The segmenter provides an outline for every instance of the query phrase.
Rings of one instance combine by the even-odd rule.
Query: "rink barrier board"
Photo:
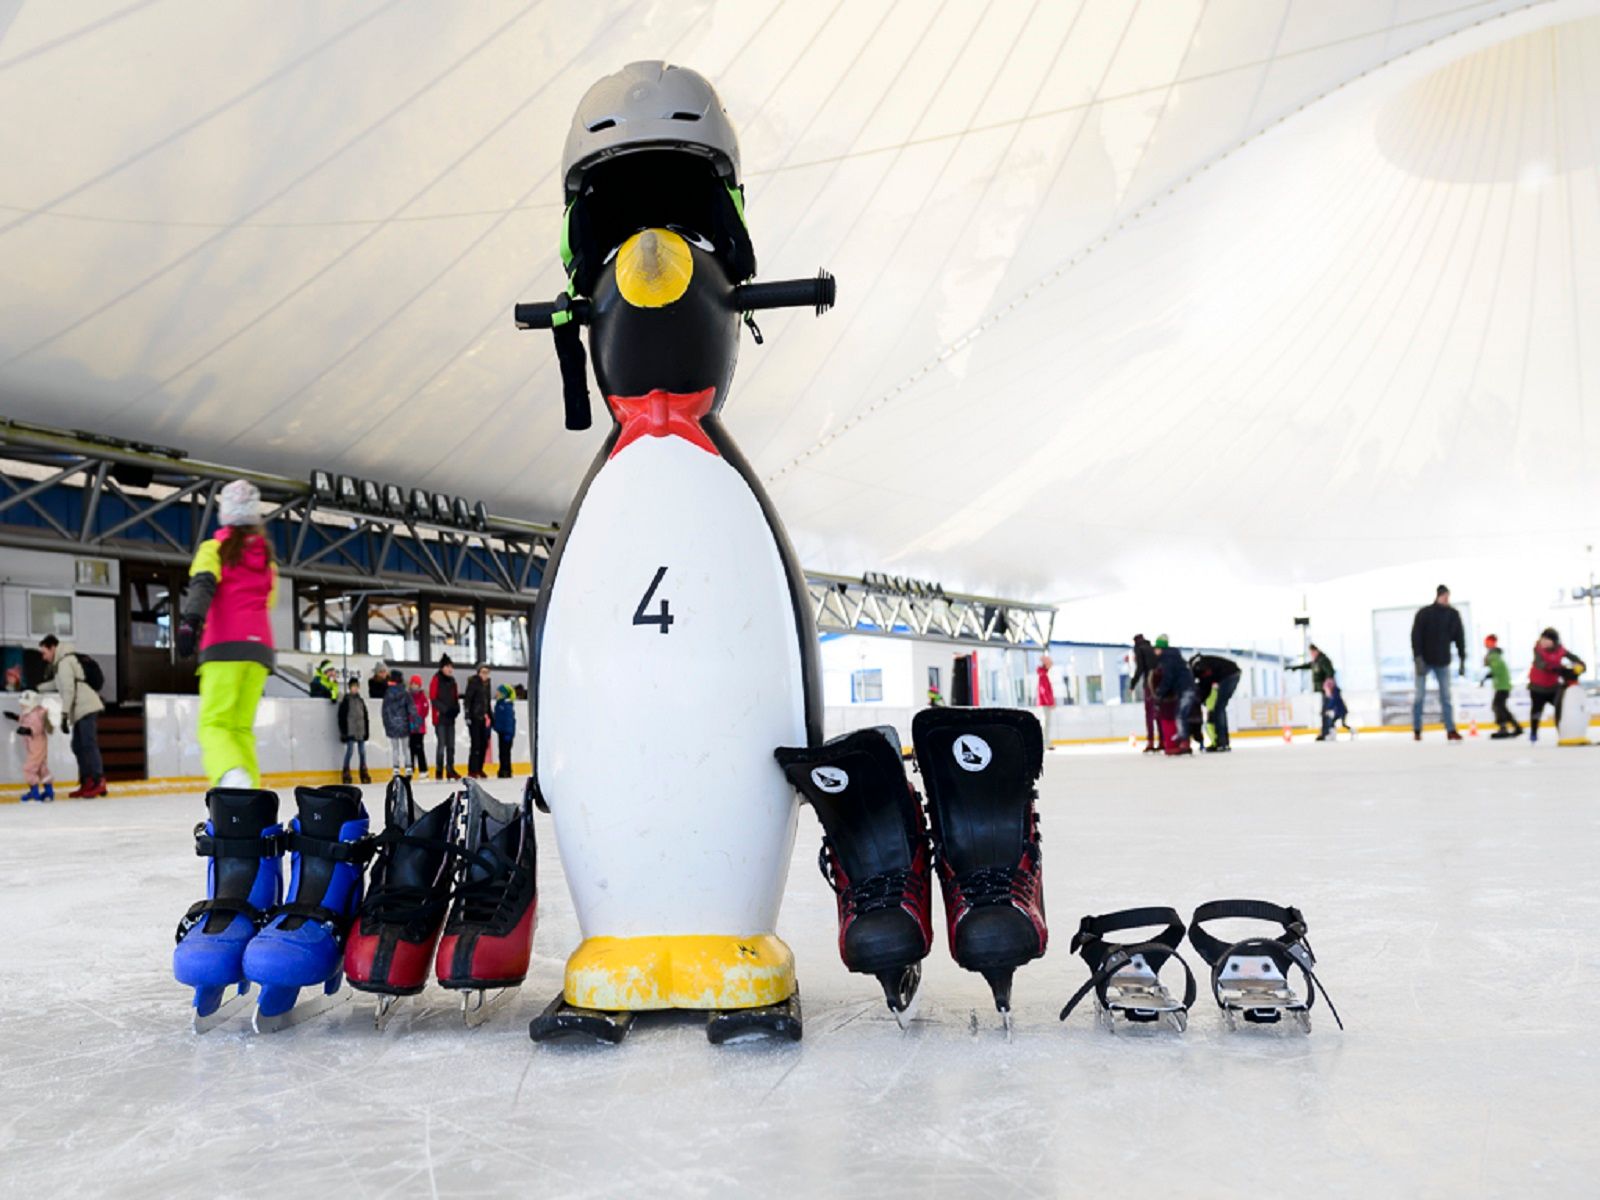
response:
[[[183,776],[112,782],[110,799],[119,794],[143,795],[187,791],[203,791],[210,785],[204,776]],[[298,786],[315,786],[340,782],[342,776],[339,770],[269,773],[263,776],[262,787],[270,789],[286,789]],[[1053,739],[1049,745],[1059,747],[1127,744],[1126,737],[1101,737],[1097,738]],[[1411,733],[1411,726],[1370,725],[1357,727],[1358,735]],[[1283,738],[1282,729],[1231,730],[1232,738]],[[4,784],[8,791],[0,797],[0,804],[19,803],[22,784]],[[66,793],[79,785],[77,780],[56,779],[57,799],[67,799]],[[531,763],[513,763],[513,779],[531,775]],[[1315,735],[1314,726],[1290,727],[1291,736],[1298,737]],[[375,785],[385,784],[391,776],[389,772],[371,771]],[[1423,732],[1436,733],[1445,731],[1442,723],[1424,724]],[[1600,728],[1600,714],[1590,718],[1590,729]],[[1557,745],[1592,745],[1596,743],[1561,741]],[[904,745],[902,755],[911,756],[912,748]],[[491,787],[497,775],[486,781]]]
[[[182,776],[108,782],[110,793],[105,799],[114,799],[118,794],[147,795],[174,792],[203,792],[211,786],[205,776]],[[341,783],[342,772],[336,769],[327,771],[270,773],[262,775],[261,786],[268,790],[285,790],[300,786],[317,786]],[[58,800],[68,799],[67,793],[79,785],[79,781],[56,779],[54,783]],[[8,792],[0,797],[0,803],[18,803],[22,784],[9,783],[4,785]],[[522,778],[531,775],[531,763],[513,763],[513,778]],[[380,773],[369,769],[374,786],[387,784],[392,775],[387,769]],[[483,782],[492,792],[497,776],[492,774]],[[432,782],[433,778],[429,771],[425,781]],[[18,789],[18,794],[9,793],[12,788]]]

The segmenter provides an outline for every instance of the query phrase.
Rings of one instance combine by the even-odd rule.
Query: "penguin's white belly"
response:
[[[727,461],[676,437],[646,437],[628,445],[595,475],[570,529],[548,598],[542,635],[537,704],[537,773],[555,825],[561,858],[585,937],[691,934],[755,934],[774,930],[796,828],[794,795],[773,760],[774,747],[805,742],[804,697],[798,618],[777,544],[754,493]]]

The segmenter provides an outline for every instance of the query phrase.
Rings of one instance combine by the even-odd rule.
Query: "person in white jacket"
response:
[[[39,644],[41,656],[53,669],[50,675],[40,686],[40,691],[56,691],[61,695],[63,732],[70,732],[72,750],[78,765],[79,787],[68,794],[74,798],[102,797],[108,795],[97,733],[98,716],[106,706],[97,691],[89,684],[74,645],[60,640],[54,635],[47,635]]]

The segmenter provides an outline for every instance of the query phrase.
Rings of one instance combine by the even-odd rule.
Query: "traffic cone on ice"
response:
[[[1283,738],[1284,742],[1292,744],[1293,738],[1293,732],[1290,725],[1285,724],[1282,731]]]
[[[1469,731],[1468,736],[1472,738],[1479,738],[1479,732],[1476,720],[1473,718],[1469,720]]]
[[[1130,733],[1129,740],[1129,749],[1136,751],[1139,749],[1137,733]]]

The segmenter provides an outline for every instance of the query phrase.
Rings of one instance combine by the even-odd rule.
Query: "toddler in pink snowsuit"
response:
[[[24,800],[46,801],[54,799],[52,776],[48,764],[49,737],[53,730],[48,714],[35,691],[25,691],[19,699],[18,731],[25,743],[23,770],[23,779],[30,789],[20,798]]]

